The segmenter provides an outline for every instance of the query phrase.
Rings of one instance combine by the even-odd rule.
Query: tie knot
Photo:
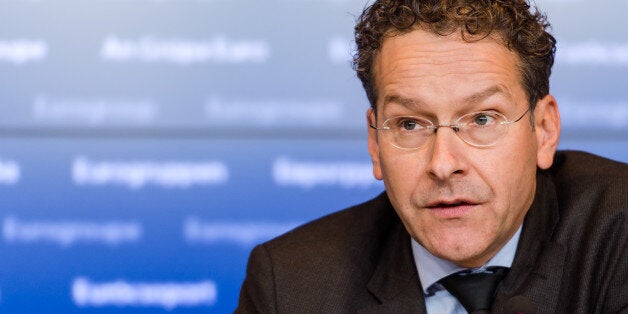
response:
[[[470,272],[466,270],[455,273],[444,278],[439,281],[463,306],[470,314],[478,311],[483,312],[489,312],[492,306],[494,293],[498,285],[508,272],[508,268],[502,267],[488,267],[485,272]]]

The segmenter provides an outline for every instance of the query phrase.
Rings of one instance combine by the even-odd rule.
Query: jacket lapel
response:
[[[556,313],[564,262],[567,251],[565,245],[550,241],[559,218],[558,208],[554,184],[544,175],[540,173],[537,177],[537,186],[535,198],[531,207],[526,216],[520,240],[511,270],[504,280],[497,293],[493,310],[497,313],[508,312],[535,313]]]
[[[360,313],[426,313],[423,295],[420,288],[421,287],[411,251],[410,242],[410,237],[399,220],[393,227],[387,239],[382,243],[384,250],[375,269],[375,271],[367,286],[369,290],[382,304],[369,306],[357,312]]]

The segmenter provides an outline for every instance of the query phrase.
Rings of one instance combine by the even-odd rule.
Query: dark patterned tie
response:
[[[501,281],[507,274],[509,268],[501,267],[487,267],[487,272],[475,273],[471,273],[467,270],[455,273],[444,278],[439,281],[463,306],[469,313],[490,313],[493,301],[495,290]]]

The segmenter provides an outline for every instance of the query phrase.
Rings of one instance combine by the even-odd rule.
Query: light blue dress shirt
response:
[[[427,311],[427,313],[448,314],[463,314],[467,313],[463,306],[459,303],[457,299],[448,292],[438,281],[443,278],[449,275],[465,269],[452,262],[441,259],[433,255],[417,242],[411,238],[411,245],[415,263],[423,289]],[[521,229],[521,225],[516,233],[496,255],[484,265],[480,268],[472,269],[472,272],[482,272],[487,267],[494,266],[511,267],[519,240]]]

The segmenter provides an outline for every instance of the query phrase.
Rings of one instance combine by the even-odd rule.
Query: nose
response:
[[[430,177],[440,181],[446,181],[458,176],[462,176],[467,171],[466,167],[465,158],[463,154],[465,144],[457,135],[455,129],[450,127],[439,127],[436,131],[433,137],[433,142],[431,146],[431,156],[427,170],[428,170]]]

